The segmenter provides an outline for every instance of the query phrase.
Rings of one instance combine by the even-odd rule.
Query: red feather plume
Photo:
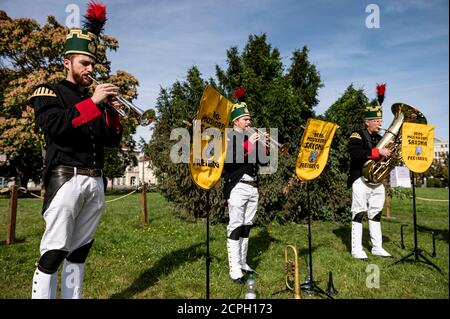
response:
[[[382,84],[378,84],[376,90],[377,88],[377,99],[379,104],[381,105],[383,103],[385,94],[386,87],[386,83]]]
[[[245,89],[242,87],[238,87],[233,93],[232,95],[233,97],[234,98],[240,102],[243,102],[241,101],[245,95]]]
[[[104,26],[107,20],[106,13],[106,7],[103,3],[91,1],[88,5],[86,12],[84,16],[85,19],[84,24],[84,28],[93,33],[98,37],[103,31]]]

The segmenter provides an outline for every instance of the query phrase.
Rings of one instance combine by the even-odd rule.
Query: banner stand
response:
[[[309,280],[305,281],[305,283],[301,284],[301,288],[305,293],[309,295],[319,293],[317,294],[322,294],[326,295],[330,299],[334,299],[331,295],[319,287],[313,278],[313,271],[312,250],[312,246],[311,223],[310,199],[310,190],[311,186],[309,181],[306,181],[307,195],[307,206],[308,206],[307,210],[308,214],[308,258],[309,256],[308,268]]]
[[[206,203],[207,201],[206,208],[206,299],[210,299],[210,263],[211,265],[210,251],[209,240],[210,242],[209,230],[210,222],[209,224],[210,204],[210,191],[208,191],[210,190],[206,191]]]
[[[192,146],[189,167],[192,180],[198,188],[206,191],[206,202],[205,206],[206,216],[206,299],[210,299],[210,265],[212,261],[210,254],[209,235],[210,229],[209,220],[211,207],[210,198],[210,191],[221,177],[226,155],[226,133],[225,129],[229,123],[230,115],[233,104],[224,97],[209,84],[204,90],[200,103],[200,108],[196,116],[193,125],[194,137],[198,134],[200,145],[199,149],[195,148],[195,140]],[[221,144],[221,153],[217,154],[216,141],[218,137]],[[205,139],[203,135],[206,131],[209,138]],[[206,149],[208,155],[204,155]]]
[[[442,273],[441,269],[433,263],[422,254],[423,250],[418,247],[417,233],[416,210],[415,177],[415,173],[424,173],[431,165],[433,160],[434,150],[434,126],[430,125],[426,125],[426,119],[418,117],[422,122],[405,122],[402,127],[402,157],[406,165],[411,172],[412,187],[413,195],[413,212],[414,248],[409,254],[393,262],[389,266],[397,264],[408,259],[409,257],[414,256],[414,262],[418,262],[422,257],[424,263],[428,264],[437,270]]]
[[[310,192],[311,186],[310,182],[319,176],[323,171],[327,163],[329,152],[334,134],[338,127],[335,123],[309,118],[306,125],[305,130],[301,139],[299,153],[297,159],[295,172],[299,180],[306,182],[307,194],[308,233],[308,253],[309,257],[308,274],[308,279],[301,285],[301,289],[308,294],[319,294],[326,295],[329,299],[333,299],[329,293],[321,289],[313,279],[312,245],[311,222],[311,213]]]
[[[403,261],[406,261],[409,257],[414,256],[414,262],[419,262],[421,257],[425,261],[421,261],[423,262],[430,265],[440,272],[442,272],[441,269],[428,259],[422,254],[423,250],[418,247],[417,233],[416,212],[416,206],[415,183],[415,174],[412,170],[411,173],[412,178],[413,203],[413,219],[414,241],[414,247],[412,251],[408,254],[395,261],[388,266],[391,266],[397,264]]]

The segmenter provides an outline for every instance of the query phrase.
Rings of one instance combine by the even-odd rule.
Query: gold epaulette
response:
[[[56,95],[54,91],[46,87],[42,86],[40,87],[39,87],[35,90],[30,98],[31,99],[35,97],[45,96],[48,97],[56,97]]]
[[[358,132],[355,132],[349,137],[352,138],[362,139],[362,138]]]

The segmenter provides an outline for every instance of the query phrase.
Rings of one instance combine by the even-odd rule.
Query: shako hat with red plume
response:
[[[83,25],[83,29],[75,28],[69,30],[66,36],[66,42],[64,56],[71,54],[81,54],[90,56],[96,58],[98,39],[104,30],[104,26],[107,20],[106,13],[106,7],[103,3],[91,1],[88,5],[84,18]]]
[[[373,106],[370,105],[366,106],[364,114],[364,118],[369,120],[372,119],[381,119],[382,117],[382,104],[384,100],[386,88],[386,83],[382,84],[377,84],[376,90],[377,92],[377,100],[379,105]]]
[[[245,116],[250,116],[247,106],[245,102],[245,88],[241,87],[238,87],[232,94],[233,98],[237,100],[237,103],[234,104],[231,112],[230,121],[233,122],[238,119]]]

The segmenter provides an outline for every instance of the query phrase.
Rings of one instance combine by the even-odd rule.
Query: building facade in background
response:
[[[449,142],[446,140],[441,139],[439,138],[435,138],[434,141],[434,159],[440,162],[443,162],[444,158],[448,158],[449,152]]]
[[[151,161],[142,156],[141,157],[137,151],[136,156],[138,160],[138,166],[129,166],[125,169],[124,176],[112,179],[108,179],[107,189],[132,189],[137,187],[142,184],[142,180],[148,185],[152,186],[156,186],[157,180],[150,167]],[[40,189],[40,185],[36,185],[33,181],[29,181],[27,186],[28,190],[36,190]],[[5,179],[4,181],[0,176],[0,181],[4,187],[14,184],[14,181]]]
[[[137,155],[138,162],[138,166],[128,166],[125,170],[124,175],[121,177],[115,178],[111,180],[108,180],[108,189],[123,189],[134,188],[142,184],[143,182],[149,185],[153,186],[157,184],[157,180],[150,166],[151,162],[143,156]]]

